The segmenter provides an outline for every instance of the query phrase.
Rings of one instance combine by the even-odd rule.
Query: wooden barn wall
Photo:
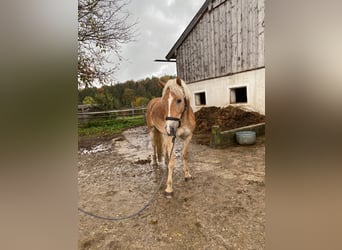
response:
[[[264,12],[265,14],[264,0],[215,0],[204,14],[200,20],[177,50],[177,74],[187,82],[192,82],[244,71],[264,66]]]

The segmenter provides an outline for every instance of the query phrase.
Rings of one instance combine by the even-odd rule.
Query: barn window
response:
[[[195,105],[198,106],[202,105],[206,105],[206,96],[205,92],[198,92],[200,93],[195,93]]]
[[[247,87],[239,87],[237,88],[230,88],[230,102],[231,104],[238,103],[247,103]]]

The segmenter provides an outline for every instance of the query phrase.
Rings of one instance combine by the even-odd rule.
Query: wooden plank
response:
[[[191,81],[194,81],[197,69],[196,68],[196,60],[195,56],[196,52],[196,42],[195,35],[195,31],[194,29],[191,36],[190,45],[190,56],[191,68],[189,74],[190,72],[190,77]]]
[[[186,52],[186,72],[185,70],[187,81],[191,81],[190,78],[191,80],[190,74],[191,70],[191,66],[190,57],[191,57],[190,46],[189,37],[188,37],[185,42],[186,44],[186,48],[185,46]]]
[[[200,54],[199,47],[200,47],[199,43],[198,30],[198,26],[196,26],[194,30],[195,34],[194,35],[195,46],[194,51],[194,57],[195,65],[194,72],[195,70],[194,80],[197,80],[199,78],[199,74],[200,68],[199,69],[200,58]]]
[[[182,71],[183,64],[184,58],[184,56],[182,52],[183,46],[180,46],[177,50],[177,56],[176,61],[177,59],[176,65],[177,63],[177,76],[182,77],[180,78],[184,79],[184,73]]]
[[[204,35],[205,35],[203,31],[203,19],[201,19],[199,29],[200,48],[200,70],[199,79],[203,79],[204,77],[204,53],[203,49],[204,45]]]
[[[182,78],[180,70],[181,66],[181,63],[182,57],[179,52],[180,48],[179,48],[177,52],[177,56],[175,57],[177,57],[176,66],[176,75]]]
[[[227,62],[226,67],[226,72],[227,74],[232,72],[232,14],[231,9],[232,1],[227,1],[226,9],[226,34],[227,40],[226,38],[227,43],[226,62]]]
[[[182,59],[183,57],[182,64],[182,68],[183,78],[186,82],[187,81],[186,76],[187,67],[186,64],[186,55],[185,46],[183,43],[182,48]]]
[[[239,0],[232,0],[232,7],[231,11],[232,15],[232,35],[231,33],[232,41],[232,73],[237,71],[237,66],[238,48],[238,28],[237,24],[238,14],[237,7]]]
[[[212,39],[211,24],[211,12],[208,12],[208,20],[206,30],[207,28],[207,49],[206,47],[208,58],[208,65],[207,78],[210,78],[211,72],[211,58],[212,50],[211,43]]]
[[[246,33],[247,37],[246,56],[246,64],[244,68],[245,70],[253,67],[253,29],[254,31],[253,22],[253,2],[255,2],[255,0],[247,0],[246,9],[246,18],[245,16],[246,22]]]
[[[191,43],[189,37],[186,40],[186,49],[187,53],[186,60],[187,58],[186,69],[187,67],[186,73],[187,77],[187,81],[191,81]]]
[[[258,50],[257,54],[258,59],[257,63],[259,68],[260,67],[265,66],[264,57],[264,25],[265,9],[264,0],[258,0],[258,27],[257,31],[258,41]]]
[[[191,72],[190,70],[191,76],[191,81],[194,81],[196,79],[196,75],[198,70],[197,66],[197,62],[198,62],[196,57],[197,53],[197,47],[196,32],[196,28],[193,29],[191,36]]]
[[[212,70],[211,77],[217,76],[216,75],[216,68],[217,70],[216,63],[216,47],[217,43],[216,42],[217,32],[216,27],[217,29],[216,15],[216,11],[213,9],[211,13],[212,15],[212,23],[213,21],[212,30],[212,45],[211,43],[212,49]]]
[[[187,82],[189,81],[188,78],[188,73],[189,69],[188,62],[188,54],[187,41],[185,38],[183,47],[184,53],[184,77]]]
[[[254,46],[255,40],[255,15],[254,6],[257,1],[253,0],[248,0],[248,68],[246,69],[250,69],[254,67],[255,67],[255,50]]]
[[[210,11],[212,12],[209,12],[210,18],[210,28],[209,26],[210,37],[209,46],[210,54],[209,59],[210,57],[209,65],[210,69],[209,73],[209,77],[214,77],[215,73],[215,50],[214,43],[215,45],[214,38],[214,18],[214,14],[213,16],[214,11]]]
[[[199,79],[199,75],[200,69],[199,64],[200,66],[200,43],[198,34],[199,28],[200,27],[196,26],[194,32],[195,30],[195,37],[194,35],[195,45],[195,52],[194,56],[195,64],[195,69],[194,69],[196,73],[194,77],[194,81],[195,80]]]
[[[205,16],[204,30],[205,32],[205,44],[204,48],[205,54],[205,78],[209,78],[210,66],[210,55],[209,41],[210,37],[209,30],[209,14],[208,12]]]
[[[193,45],[195,46],[192,46],[193,52],[193,62],[194,60],[193,69],[194,72],[193,77],[193,81],[194,81],[198,78],[199,70],[198,63],[199,65],[199,50],[198,31],[198,26],[196,25],[193,31],[194,32],[193,37]]]
[[[257,0],[253,0],[252,11],[253,15],[252,26],[252,50],[253,52],[252,57],[252,61],[253,63],[251,68],[255,68],[258,67],[257,58],[257,52],[258,48],[257,37],[258,31],[257,33],[258,25],[258,14],[257,10],[258,2]]]
[[[187,69],[186,68],[186,58],[184,44],[182,44],[181,48],[180,46],[181,50],[182,66],[181,73],[182,71],[182,76],[181,76],[186,82],[186,73],[185,73]]]
[[[245,0],[245,5],[244,16],[245,22],[244,27],[245,25],[245,30],[244,32],[246,41],[245,42],[245,49],[243,57],[244,57],[244,62],[243,70],[246,70],[250,68],[251,64],[251,55],[252,51],[251,49],[252,41],[251,37],[252,27],[251,29],[252,23],[252,18],[251,5],[253,0]]]
[[[242,1],[246,1],[244,0],[238,0],[237,3],[236,8],[237,6],[237,71],[241,71],[242,69],[241,64],[242,58],[242,8],[241,10],[242,5]]]
[[[242,0],[241,3],[241,66],[240,70],[246,70],[248,67],[248,14],[249,16],[248,9],[248,0]]]
[[[216,45],[216,76],[220,76],[220,74],[221,70],[220,70],[222,65],[221,64],[221,22],[220,18],[221,18],[220,14],[221,6],[216,9],[216,26],[217,30]]]
[[[200,79],[204,79],[204,70],[205,72],[204,65],[204,35],[205,37],[204,28],[204,19],[201,19],[200,24],[200,39],[201,43],[200,44],[200,49],[201,53],[200,54],[201,64],[200,68],[201,66],[200,75]]]
[[[220,76],[226,74],[226,64],[227,50],[226,31],[226,16],[225,14],[226,2],[219,7],[220,9],[220,40],[221,38],[220,45],[220,59],[221,63],[220,72]]]
[[[201,53],[200,46],[201,48],[200,33],[200,27],[201,26],[197,25],[196,30],[196,45],[196,75],[195,80],[199,80],[200,79],[201,65]]]
[[[182,52],[183,48],[183,46],[180,46],[177,51],[177,63],[176,61],[177,69],[177,76],[182,78],[183,80],[184,78],[184,74],[182,69],[183,67],[184,56]]]
[[[222,62],[221,58],[222,56],[222,35],[222,25],[221,16],[222,4],[221,6],[217,8],[217,42],[217,59],[216,57],[217,65],[217,69],[216,76],[220,76],[221,74]]]
[[[187,74],[188,70],[187,61],[188,52],[187,48],[186,39],[185,39],[182,44],[183,49],[184,65],[184,80],[188,82]]]
[[[203,65],[203,72],[202,79],[206,78],[206,74],[207,56],[207,49],[206,43],[208,35],[206,31],[207,21],[206,16],[207,18],[207,14],[204,14],[203,18],[202,27],[202,32],[203,44],[202,49],[203,57],[202,55]]]
[[[184,80],[187,81],[186,74],[187,70],[186,59],[186,52],[185,47],[186,46],[182,45],[182,49],[183,63],[182,67],[183,77]]]
[[[254,62],[254,66],[255,68],[259,66],[258,63],[258,1],[255,2],[254,11],[255,12],[254,15],[255,15],[254,20],[254,58],[255,56]]]
[[[214,45],[215,49],[214,60],[215,71],[214,72],[214,76],[219,76],[220,62],[219,57],[220,59],[220,33],[219,14],[219,8],[213,10],[214,16]]]
[[[193,81],[194,75],[195,74],[194,69],[194,58],[193,60],[194,49],[195,45],[194,47],[193,30],[188,37],[188,41],[189,55],[189,59],[188,57],[189,63],[189,69],[188,73],[189,77],[189,81]]]

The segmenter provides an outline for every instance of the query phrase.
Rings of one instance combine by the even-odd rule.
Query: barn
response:
[[[191,104],[196,112],[202,107],[211,106],[223,107],[229,105],[245,105],[265,115],[265,74],[264,51],[264,22],[265,4],[264,0],[206,0],[200,9],[166,56],[167,61],[176,60],[177,70],[177,75],[186,81],[193,94]]]

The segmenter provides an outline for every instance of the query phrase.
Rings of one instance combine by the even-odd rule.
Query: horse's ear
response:
[[[163,89],[166,83],[160,80],[158,80],[158,83]]]
[[[176,83],[180,86],[182,86],[181,81],[182,80],[178,77],[177,76]]]

